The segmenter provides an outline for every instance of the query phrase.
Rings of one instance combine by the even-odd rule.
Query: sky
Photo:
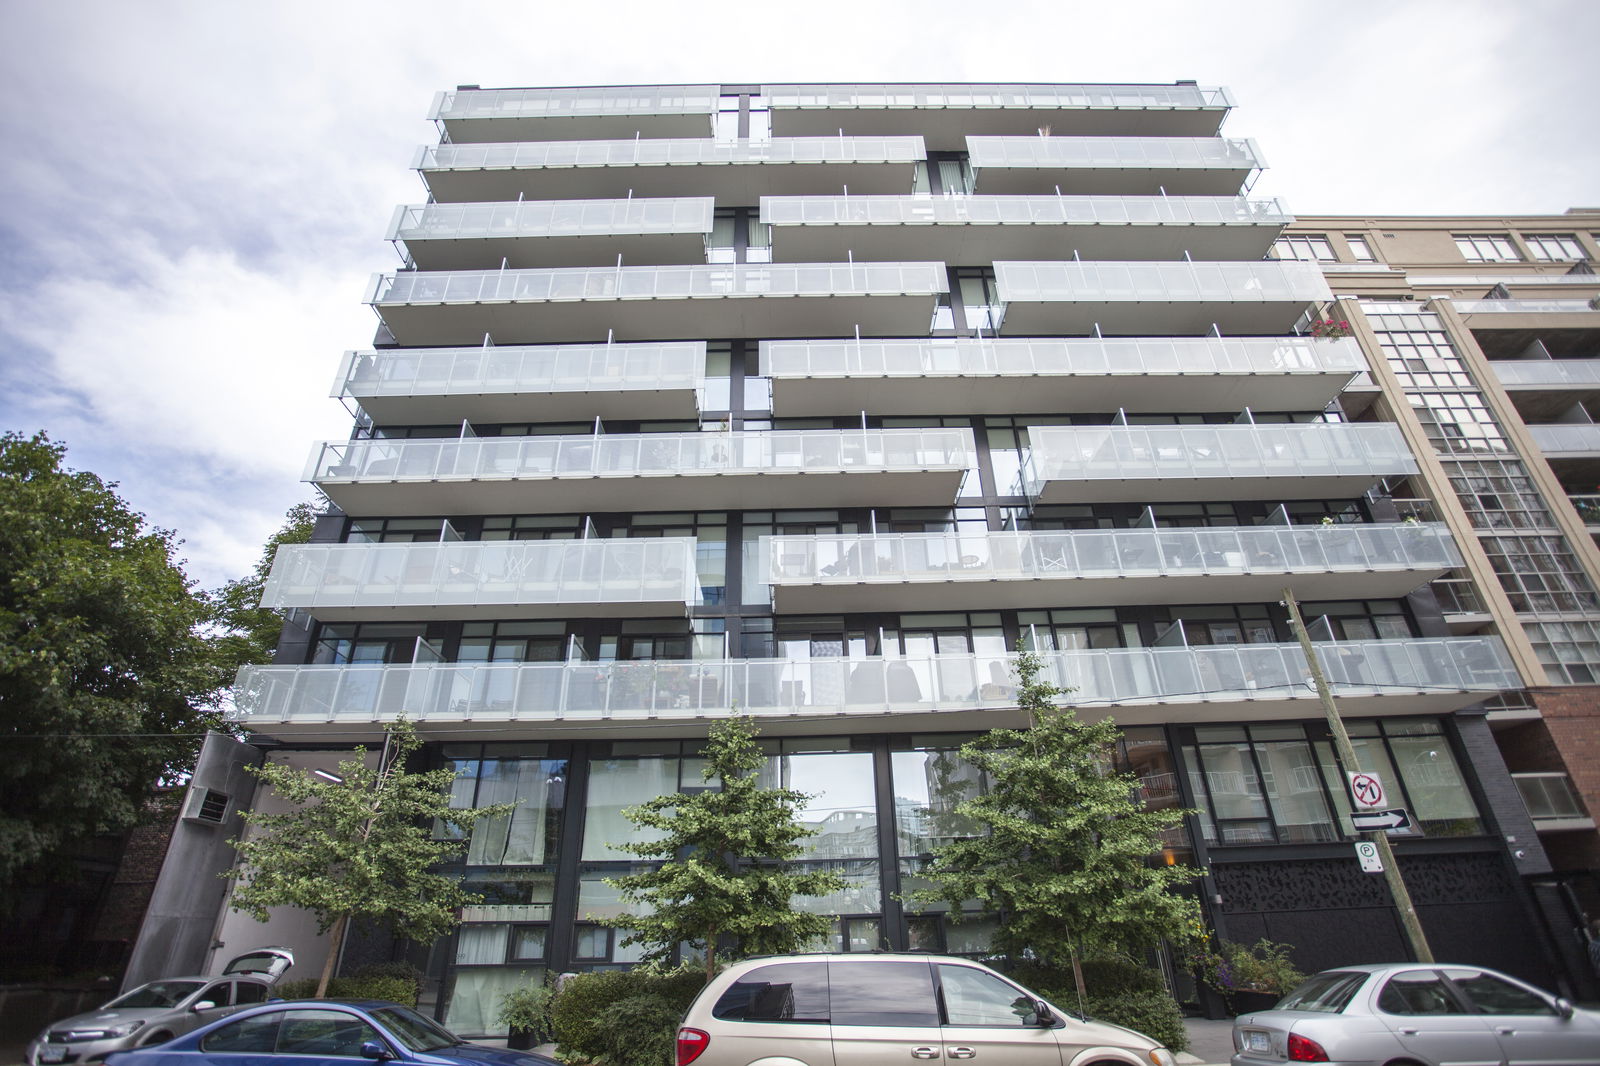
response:
[[[300,479],[314,440],[347,437],[352,419],[329,394],[341,352],[370,346],[377,319],[360,301],[370,275],[397,265],[382,237],[395,206],[424,199],[410,163],[417,146],[437,139],[427,114],[434,93],[463,84],[498,86],[810,81],[1170,82],[1182,78],[1230,88],[1238,104],[1223,133],[1256,139],[1271,168],[1252,190],[1304,214],[1547,214],[1600,203],[1600,115],[1592,79],[1600,0],[1278,0],[1274,2],[944,2],[545,2],[306,0],[0,0],[0,126],[6,144],[0,186],[0,430],[44,431],[69,447],[68,464],[116,482],[129,505],[181,536],[188,574],[206,588],[245,574],[288,507],[313,495]]]

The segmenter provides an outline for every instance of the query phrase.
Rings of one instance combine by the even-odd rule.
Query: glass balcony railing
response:
[[[1588,494],[1573,494],[1568,497],[1575,510],[1584,523],[1591,526],[1600,526],[1600,495]]]
[[[1557,387],[1570,386],[1594,388],[1600,386],[1600,360],[1576,359],[1542,360],[1491,360],[1490,365],[1500,382],[1509,387]]]
[[[1533,424],[1527,426],[1531,438],[1541,451],[1548,455],[1559,456],[1563,454],[1587,454],[1600,452],[1600,424],[1586,423],[1566,424]]]
[[[430,204],[399,207],[386,238],[399,241],[659,234],[711,234],[714,209],[713,197],[611,200],[528,201],[515,203]]]
[[[515,118],[556,118],[618,115],[713,115],[718,107],[721,87],[714,85],[662,85],[555,88],[529,88],[456,90],[437,94],[429,118],[436,120]]]
[[[704,385],[705,342],[514,346],[486,346],[346,352],[332,396],[354,398],[428,396],[644,390],[649,391],[697,389]]]
[[[834,136],[725,141],[702,138],[680,138],[427,145],[420,148],[414,170],[537,169],[678,165],[915,163],[927,158],[924,139],[914,136]]]
[[[375,275],[366,302],[375,306],[618,300],[686,299],[791,296],[939,295],[949,291],[943,263],[740,264],[414,272]]]
[[[779,470],[808,472],[964,470],[975,463],[975,447],[970,429],[911,429],[762,431],[734,433],[681,433],[324,442],[314,450],[306,471],[306,480],[319,483],[373,481],[419,481],[591,477],[672,476],[702,474],[757,474]]]
[[[1479,615],[1488,613],[1488,609],[1477,590],[1474,582],[1468,579],[1447,578],[1434,581],[1429,586],[1435,594],[1440,610],[1445,615]]]
[[[1225,88],[1188,85],[973,83],[969,84],[861,83],[832,83],[824,84],[774,84],[762,86],[762,93],[771,109],[984,109],[988,108],[1053,109],[1103,108],[1230,108],[1234,103]]]
[[[785,660],[669,660],[613,662],[285,666],[246,666],[236,678],[234,719],[247,724],[389,721],[402,714],[419,722],[529,722],[712,717],[738,713],[762,716],[829,716],[844,713],[912,713],[1016,706],[1010,655],[949,654],[928,657]],[[1093,708],[1162,703],[1206,704],[1277,699],[1316,702],[1303,655],[1296,644],[1245,644],[1220,646],[1106,649],[1044,653],[1044,679],[1066,690],[1071,705]],[[1445,693],[1487,694],[1520,687],[1520,680],[1497,637],[1462,637],[1321,644],[1319,658],[1336,696],[1348,698]]]
[[[779,226],[971,224],[1012,225],[1248,225],[1285,226],[1294,220],[1277,200],[1252,200],[1242,197],[1059,196],[983,195],[952,197],[884,196],[828,196],[761,197],[760,222]]]
[[[1589,313],[1597,310],[1596,301],[1552,299],[1545,300],[1531,299],[1486,299],[1482,300],[1454,300],[1453,305],[1458,312],[1465,315],[1470,314],[1502,313],[1511,314],[1556,313]]]
[[[1416,473],[1418,466],[1396,424],[1304,423],[1300,424],[1067,427],[1041,426],[1030,429],[1031,453],[1026,461],[1024,476],[1028,494],[1035,495],[1049,482],[1112,479],[1128,481],[1159,479],[1371,476],[1375,478]]]
[[[1319,340],[1306,337],[1243,338],[1195,338],[1057,339],[1014,338],[763,341],[760,346],[761,374],[770,377],[897,377],[1019,375],[1123,375],[1178,374],[1189,375],[1356,374],[1367,366],[1355,339]]]
[[[1038,169],[1197,169],[1254,170],[1266,166],[1253,141],[1210,137],[1050,137],[970,136],[966,138],[972,170],[1017,168]]]
[[[1276,574],[1349,570],[1434,570],[1459,566],[1462,561],[1445,526],[1396,523],[1355,525],[948,533],[844,534],[763,537],[760,543],[760,570],[771,584],[853,584],[861,582],[924,582],[1118,578],[1144,576]]]
[[[1535,773],[1512,773],[1512,778],[1515,782],[1530,816],[1535,822],[1568,819],[1586,819],[1590,817],[1568,774],[1561,772],[1539,772]]]
[[[401,607],[425,611],[441,608],[515,607],[522,611],[542,604],[570,612],[587,604],[671,606],[681,608],[701,603],[694,537],[675,538],[385,544],[290,544],[279,549],[264,590],[262,606],[278,609],[303,608],[316,615],[319,608],[381,609]]]
[[[1312,263],[1267,261],[1253,262],[1004,262],[994,262],[998,294],[1004,303],[1075,302],[1278,302],[1307,303],[1331,300],[1331,292],[1321,271]]]

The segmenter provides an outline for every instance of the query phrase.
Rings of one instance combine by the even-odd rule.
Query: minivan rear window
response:
[[[832,1019],[834,1025],[889,1026],[940,1026],[940,1021],[930,964],[918,961],[833,961],[828,964],[833,1008]]]
[[[719,998],[712,1011],[713,1017],[723,1020],[826,1023],[830,1020],[828,970],[827,963],[818,961],[775,964],[756,968],[743,975]]]

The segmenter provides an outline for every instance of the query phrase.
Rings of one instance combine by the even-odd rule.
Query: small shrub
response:
[[[579,974],[565,981],[550,1007],[551,1030],[562,1056],[608,1062],[615,1066],[630,1066],[644,1060],[620,1060],[614,1042],[620,1034],[626,1036],[630,1049],[634,1045],[646,1045],[665,1033],[669,1055],[656,1066],[667,1066],[671,1060],[671,1039],[675,1037],[676,1025],[705,982],[701,971],[682,968],[664,971],[640,969]],[[632,1022],[625,1028],[608,1016],[613,1007],[620,1007],[624,1000],[657,999],[663,1005],[630,1003],[628,1011],[639,1019],[655,1019],[646,1028],[643,1020]]]
[[[1150,991],[1124,992],[1109,996],[1090,993],[1086,1012],[1093,1018],[1135,1030],[1157,1041],[1174,1053],[1185,1051],[1188,1046],[1188,1036],[1179,1007],[1170,994],[1163,990],[1155,992]]]
[[[536,1043],[542,1043],[549,1039],[551,1034],[551,1009],[555,995],[555,988],[545,980],[540,982],[521,986],[504,995],[501,999],[499,1009],[499,1021],[512,1032],[530,1034]]]
[[[1291,945],[1273,942],[1264,938],[1249,946],[1223,941],[1219,945],[1226,961],[1232,990],[1243,989],[1264,992],[1281,996],[1291,991],[1305,980],[1305,975],[1295,967],[1289,957]]]
[[[675,1057],[675,1033],[684,1011],[659,994],[648,993],[620,999],[600,1013],[606,1062],[614,1066],[671,1066]]]
[[[381,1000],[415,1007],[420,994],[421,978],[419,971],[408,963],[381,963],[362,967],[348,976],[332,978],[328,990],[328,998]],[[285,999],[311,998],[315,995],[318,979],[309,978],[278,984],[273,993]]]

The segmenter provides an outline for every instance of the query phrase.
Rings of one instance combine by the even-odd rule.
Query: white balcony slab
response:
[[[1226,335],[1284,334],[1290,332],[1312,303],[1331,300],[1331,291],[1316,264],[1295,262],[1039,262],[995,261],[996,287],[1004,308],[1000,330],[1007,335],[1085,335],[1097,329],[1108,335],[1202,335],[1216,328]]]
[[[1031,449],[1024,474],[1027,494],[1042,503],[1183,501],[1215,499],[1276,500],[1300,498],[1348,498],[1361,495],[1380,479],[1416,474],[1418,467],[1398,427],[1390,423],[1319,423],[1072,427],[1035,426],[1029,430]]]
[[[883,415],[915,415],[932,411],[997,415],[1102,412],[1121,408],[1131,413],[1175,411],[1322,410],[1367,366],[1354,339],[1159,337],[1086,339],[966,338],[765,341],[760,345],[761,373],[771,380],[774,411],[785,416],[839,415],[864,409]]]
[[[1067,258],[1129,260],[1176,260],[1188,254],[1197,259],[1262,259],[1292,217],[1274,200],[1253,201],[1240,197],[1054,196],[844,196],[763,197],[760,220],[771,226],[773,260],[785,262],[831,261],[849,254],[857,260],[901,261],[920,256],[960,264],[988,263],[997,259],[1052,260]]]
[[[779,613],[844,613],[874,610],[923,611],[1148,604],[1272,601],[1287,584],[1307,599],[1401,598],[1461,563],[1446,527],[1438,524],[1375,524],[1369,525],[941,533],[838,534],[763,537],[758,562]]]
[[[408,256],[419,270],[465,270],[505,266],[518,269],[565,266],[614,266],[620,260],[635,265],[703,262],[713,223],[714,199],[705,196],[676,198],[545,200],[494,203],[410,205],[397,209],[386,237],[402,244]]]
[[[775,138],[765,140],[645,139],[431,145],[420,148],[414,165],[436,202],[552,200],[637,196],[711,196],[725,205],[750,205],[767,195],[823,194],[845,189],[857,194],[901,194],[912,190],[918,161],[926,160],[926,147],[921,137],[835,137]]]
[[[951,504],[976,456],[970,429],[882,429],[475,438],[456,440],[372,440],[325,443],[314,449],[305,476],[348,513],[366,516],[411,514],[554,513],[605,511],[716,510],[858,506],[938,506]]]
[[[682,735],[734,714],[754,715],[770,734],[986,729],[998,725],[1021,725],[1009,656],[948,655],[909,659],[711,660],[558,663],[430,664],[244,667],[236,679],[234,722],[269,736],[315,735],[335,723],[346,737],[380,737],[382,725],[404,714],[430,739],[480,738],[486,726],[507,736]],[[1111,649],[1044,653],[1044,679],[1062,687],[1081,717],[1092,720],[1113,714],[1120,725],[1312,718],[1322,713],[1298,644],[1245,645]],[[1492,636],[1321,643],[1317,652],[1337,698],[1350,716],[1445,714],[1522,685],[1500,641]]]
[[[836,83],[828,84],[771,84],[761,87],[774,134],[792,135],[844,133],[855,135],[922,135],[935,150],[959,150],[967,134],[1034,135],[1042,128],[1073,134],[1140,134],[1156,136],[1202,136],[1215,134],[1233,103],[1225,89],[1192,85],[1034,84],[1012,83],[964,84]]]
[[[712,119],[719,105],[720,87],[715,85],[665,85],[552,88],[465,89],[437,94],[429,115],[454,143],[642,137],[705,137],[712,133]]]
[[[1046,136],[970,136],[965,139],[975,191],[985,194],[1139,195],[1236,196],[1266,164],[1253,141],[1210,137]]]
[[[261,605],[281,610],[300,609],[321,621],[403,619],[634,617],[680,616],[701,602],[694,538],[676,538],[375,544],[366,543],[285,545],[277,551]]]
[[[1546,457],[1554,459],[1600,459],[1600,424],[1586,423],[1544,424],[1527,426],[1530,435]]]
[[[702,339],[706,337],[852,335],[858,327],[867,336],[926,334],[938,296],[948,291],[947,273],[942,262],[901,263],[745,264],[445,272],[404,272],[374,277],[367,299],[399,343],[406,346],[442,346],[480,343],[487,332],[497,344],[604,341]]]
[[[704,387],[705,342],[585,344],[581,345],[492,346],[346,351],[331,396],[353,401],[380,424],[457,425],[465,420],[477,423],[611,419],[694,419],[698,410],[698,392]]]

